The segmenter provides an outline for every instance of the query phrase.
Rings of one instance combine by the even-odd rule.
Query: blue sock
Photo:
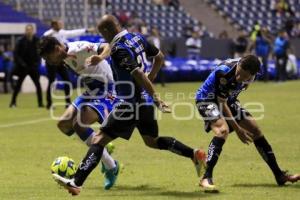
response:
[[[81,132],[79,135],[77,132],[77,134],[82,141],[84,142],[93,134],[94,130],[91,128],[87,128],[85,132]]]

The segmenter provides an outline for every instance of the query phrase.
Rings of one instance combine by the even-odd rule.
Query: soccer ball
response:
[[[73,177],[76,172],[77,168],[73,159],[70,158],[65,156],[63,156],[55,159],[51,165],[51,172],[59,175],[65,178],[73,178]]]

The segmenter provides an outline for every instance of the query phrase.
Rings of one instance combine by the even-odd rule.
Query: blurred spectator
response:
[[[218,39],[229,39],[228,32],[225,30],[224,30],[219,34]]]
[[[262,62],[263,72],[263,79],[264,81],[268,81],[269,77],[268,76],[268,58],[271,51],[272,39],[269,32],[267,28],[263,28],[259,31],[258,31],[255,42],[253,42],[252,47],[249,49],[254,49],[256,55],[260,58]]]
[[[151,32],[148,38],[149,43],[154,45],[157,48],[162,51],[161,44],[161,39],[159,31],[156,27],[155,27],[151,29]],[[163,88],[165,85],[165,76],[163,68],[159,71],[157,79],[161,84]],[[164,65],[163,67],[165,67]]]
[[[245,34],[242,30],[239,35],[234,42],[234,55],[235,53],[234,57],[236,58],[243,57],[245,53],[247,50],[248,45],[248,41],[246,33]]]
[[[188,53],[189,60],[190,59],[198,60],[200,56],[202,44],[201,37],[200,37],[198,32],[193,32],[191,37],[186,40],[186,44]]]
[[[56,38],[62,43],[66,43],[68,38],[80,36],[90,32],[94,32],[94,28],[86,29],[81,29],[67,30],[63,29],[63,25],[61,21],[57,20],[52,20],[51,25],[51,29],[48,30],[42,35],[47,36],[51,36]],[[57,72],[61,77],[64,82],[70,82],[67,69],[63,65],[63,63],[60,64],[46,63],[47,73],[48,81],[49,79],[47,90],[47,109],[50,109],[52,105],[52,101],[51,90],[52,84],[55,80]],[[66,98],[65,100],[66,102],[66,108],[70,103],[71,105],[70,92],[70,88],[68,84],[64,84],[64,90]]]
[[[289,7],[288,1],[284,0],[277,0],[276,3],[275,9],[276,9],[277,14],[284,15],[282,14],[288,13],[293,16],[294,16],[294,12],[292,11],[290,5]]]
[[[175,9],[179,9],[180,5],[180,4],[179,0],[167,0],[169,1],[168,5],[174,7]]]
[[[257,41],[256,40],[256,36],[258,32],[259,30],[260,32],[261,27],[259,23],[256,21],[254,24],[254,25],[250,34],[250,40],[253,42]]]
[[[9,45],[7,45],[2,55],[3,57],[3,67],[5,76],[4,77],[4,92],[7,93],[8,91],[8,84],[10,81],[12,86],[13,86],[12,82],[11,73],[12,71],[13,55],[12,47]]]
[[[293,36],[292,35],[292,31],[294,28],[295,22],[293,17],[289,17],[289,19],[288,17],[285,23],[285,29],[289,37]]]
[[[128,26],[128,25],[130,18],[130,13],[126,12],[122,10],[120,10],[116,12],[113,12],[113,15],[115,15],[119,21],[122,27],[123,27],[127,28]]]
[[[300,38],[300,22],[299,22],[295,25],[294,26],[291,32],[291,37],[298,38]]]
[[[10,104],[10,107],[16,107],[16,102],[17,96],[20,91],[23,81],[28,74],[31,78],[36,88],[38,100],[38,107],[43,107],[42,98],[42,93],[41,86],[39,81],[40,75],[39,73],[40,59],[37,49],[38,49],[39,38],[34,35],[34,27],[31,25],[27,25],[25,29],[25,34],[17,43],[15,47],[14,54],[15,67],[13,74],[18,75],[18,80],[15,87]]]
[[[163,5],[164,4],[164,0],[153,0],[154,3],[158,5]]]
[[[285,81],[287,77],[286,67],[288,56],[289,44],[288,37],[287,33],[283,30],[279,32],[277,37],[275,40],[274,45],[274,49],[273,49],[276,60],[276,71],[277,69],[276,76],[276,80],[279,81]]]
[[[147,27],[144,21],[140,18],[136,12],[132,12],[130,16],[130,20],[128,22],[128,31],[131,32],[138,32],[146,35],[147,33]]]

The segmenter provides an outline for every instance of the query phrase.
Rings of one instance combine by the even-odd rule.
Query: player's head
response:
[[[287,32],[283,29],[279,31],[278,34],[279,37],[286,38],[288,37]]]
[[[61,21],[59,20],[52,20],[51,23],[51,28],[55,30],[56,31],[60,31],[58,30],[62,29],[63,25]]]
[[[46,60],[49,64],[58,65],[62,63],[63,61],[67,56],[67,54],[65,46],[58,41],[55,37],[45,36],[46,37],[42,37],[39,46],[39,50],[40,56]]]
[[[238,63],[236,73],[236,81],[241,83],[242,82],[248,82],[254,80],[255,76],[260,70],[261,62],[260,64],[259,58],[253,55],[248,55],[243,57],[242,57]]]
[[[27,26],[26,24],[25,31],[25,36],[29,38],[32,38],[34,34],[34,28],[32,24],[28,24]]]
[[[120,24],[117,18],[112,15],[104,15],[100,20],[97,26],[98,30],[107,42],[111,42],[116,35],[122,31],[121,25]]]

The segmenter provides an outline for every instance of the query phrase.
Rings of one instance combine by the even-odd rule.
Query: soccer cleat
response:
[[[16,103],[10,103],[9,108],[16,108],[17,107]]]
[[[58,184],[62,186],[67,190],[68,190],[68,192],[74,196],[75,195],[79,195],[80,191],[81,191],[81,187],[76,186],[74,182],[74,179],[67,179],[58,175],[59,174],[52,174],[52,175],[54,179]]]
[[[198,149],[194,151],[194,157],[193,161],[196,169],[197,175],[199,177],[201,177],[202,173],[202,170],[206,168],[206,155],[205,151],[201,149]]]
[[[296,182],[300,180],[300,175],[298,174],[291,175],[286,172],[288,171],[283,171],[282,175],[281,175],[277,177],[275,177],[276,179],[276,183],[277,181],[278,186],[282,186],[285,185],[286,182],[290,182],[292,183]]]
[[[115,184],[120,171],[120,166],[118,162],[119,161],[115,161],[116,167],[112,169],[108,170],[107,169],[104,175],[105,179],[104,184],[104,189],[107,190],[108,190],[113,187],[114,183]]]
[[[199,186],[202,187],[204,190],[204,192],[217,193],[219,192],[217,188],[214,184],[212,178],[204,178],[200,181]]]

